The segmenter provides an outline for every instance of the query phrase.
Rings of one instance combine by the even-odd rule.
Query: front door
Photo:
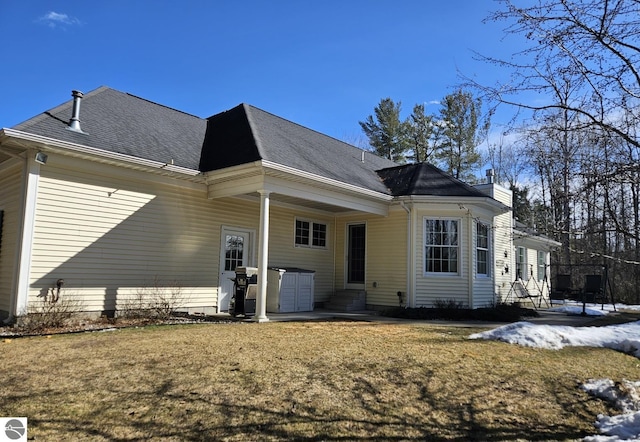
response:
[[[218,312],[228,311],[231,297],[234,288],[235,268],[241,266],[248,266],[251,261],[251,242],[252,232],[248,230],[228,228],[223,228],[221,239],[221,249],[220,272],[218,302]]]
[[[366,247],[366,224],[348,224],[347,243],[347,275],[346,288],[351,289],[365,289]]]

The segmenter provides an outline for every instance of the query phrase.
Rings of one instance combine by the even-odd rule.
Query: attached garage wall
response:
[[[0,166],[0,211],[2,211],[2,220],[0,242],[0,319],[6,317],[11,309],[11,296],[16,268],[16,256],[18,244],[21,205],[20,201],[21,195],[21,179],[24,162],[16,160],[10,160],[4,166]]]

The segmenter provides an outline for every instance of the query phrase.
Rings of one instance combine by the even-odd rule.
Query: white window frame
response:
[[[490,277],[492,273],[491,271],[492,265],[492,245],[491,226],[489,223],[481,221],[476,221],[475,230],[475,258],[476,276],[481,278],[485,277]],[[478,263],[479,263],[478,255],[480,251],[486,252],[486,272],[480,272]],[[486,247],[479,247],[479,241],[478,230],[481,225],[486,229]]]
[[[537,271],[536,275],[538,281],[543,281],[546,272],[546,268],[547,258],[548,252],[540,250],[538,250],[537,253]],[[541,257],[543,258],[541,263]]]
[[[318,249],[325,250],[328,248],[329,240],[328,224],[320,221],[299,217],[295,217],[294,224],[294,247]],[[307,243],[298,243],[298,223],[308,223],[308,228]],[[324,228],[324,245],[314,245],[314,233],[316,232],[316,228],[321,226]]]
[[[518,280],[518,277],[524,281],[529,280],[528,264],[527,262],[528,252],[527,248],[519,245],[516,249],[516,263],[515,276]],[[522,275],[518,276],[518,272],[519,268],[521,270],[521,274]]]
[[[460,276],[461,274],[463,259],[461,255],[462,231],[461,233],[462,223],[462,218],[442,217],[423,217],[423,268],[423,276]],[[436,243],[435,247],[451,249],[455,249],[456,253],[456,270],[444,272],[440,271],[428,271],[429,255],[427,248],[431,245],[426,243],[428,237],[426,228],[430,221],[451,222],[455,222],[457,227],[457,242],[456,246],[438,245]]]

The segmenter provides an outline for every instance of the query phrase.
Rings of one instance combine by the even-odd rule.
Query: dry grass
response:
[[[351,322],[308,322],[304,323],[224,324],[152,327],[111,332],[14,339],[1,344],[3,386],[0,390],[0,416],[28,416],[30,436],[39,441],[232,440],[568,440],[594,433],[593,423],[598,413],[613,413],[601,401],[591,398],[577,387],[588,378],[640,379],[640,365],[635,358],[606,349],[577,348],[554,351],[530,349],[502,343],[466,340],[472,329]]]

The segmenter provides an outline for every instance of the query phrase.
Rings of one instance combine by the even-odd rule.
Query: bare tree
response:
[[[634,298],[639,303],[640,227],[638,196],[640,189],[640,139],[637,132],[640,126],[640,0],[536,0],[528,6],[520,6],[516,0],[497,0],[500,8],[486,20],[505,23],[506,37],[524,38],[525,48],[506,60],[478,55],[481,59],[507,70],[511,73],[508,81],[492,85],[483,85],[467,81],[481,90],[485,99],[495,103],[515,106],[519,113],[529,113],[531,128],[527,140],[529,159],[539,179],[542,200],[552,219],[551,234],[563,243],[562,253],[557,257],[560,265],[597,264],[613,267],[616,274],[616,283],[626,297],[635,292]],[[636,275],[634,283],[628,285],[629,275]]]

